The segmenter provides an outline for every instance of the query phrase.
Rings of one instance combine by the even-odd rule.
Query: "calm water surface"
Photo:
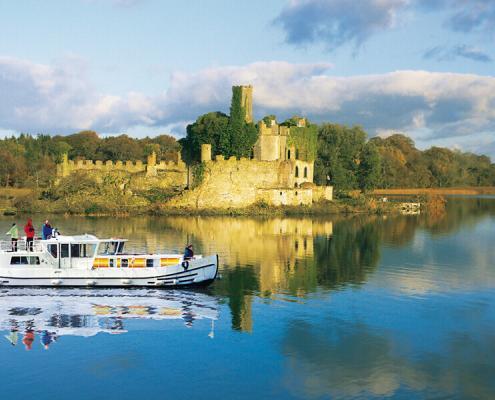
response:
[[[495,399],[495,198],[450,198],[446,213],[432,216],[359,217],[320,219],[186,218],[52,218],[52,224],[65,234],[82,233],[130,238],[130,248],[142,251],[181,251],[185,243],[192,242],[199,253],[220,253],[222,279],[205,291],[0,289],[0,385],[2,398],[11,399],[231,399],[277,398],[290,399],[369,399],[386,397],[400,399]],[[5,233],[12,219],[0,219],[0,231]]]

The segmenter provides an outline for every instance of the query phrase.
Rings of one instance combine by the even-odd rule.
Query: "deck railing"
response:
[[[5,241],[0,241],[0,251],[6,252],[10,252],[13,251],[13,245],[11,241],[9,241],[3,240]],[[28,247],[26,240],[20,238],[17,242],[17,251],[25,252],[30,250]],[[42,250],[42,245],[41,241],[37,240],[34,240],[33,243],[32,247],[32,251],[37,252],[43,251]]]

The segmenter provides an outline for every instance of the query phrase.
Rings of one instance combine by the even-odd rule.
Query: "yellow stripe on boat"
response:
[[[95,258],[93,264],[93,268],[104,268],[109,267],[109,259],[107,258]]]
[[[134,268],[139,268],[146,267],[146,258],[134,258],[136,259],[130,260],[129,265],[129,267]]]
[[[162,267],[166,266],[175,265],[179,264],[180,260],[180,258],[161,258],[160,261],[160,266]]]

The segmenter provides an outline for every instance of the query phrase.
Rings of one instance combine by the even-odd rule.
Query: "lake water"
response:
[[[495,399],[495,198],[450,198],[445,212],[436,215],[267,219],[218,217],[210,218],[84,218],[52,216],[52,224],[65,234],[92,232],[99,236],[129,237],[131,248],[142,251],[181,251],[186,243],[192,242],[200,254],[219,252],[222,278],[204,291],[7,289],[0,290],[0,390],[4,399],[247,399],[369,399],[385,397],[399,399]],[[0,231],[6,232],[12,218],[0,219]],[[42,220],[34,219],[38,230]]]

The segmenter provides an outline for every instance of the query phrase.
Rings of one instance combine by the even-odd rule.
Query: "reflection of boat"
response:
[[[35,241],[31,248],[26,248],[26,243],[19,241],[19,247],[13,251],[10,243],[2,242],[0,250],[0,286],[66,286],[89,287],[97,286],[110,287],[128,286],[179,287],[210,284],[215,278],[218,270],[218,255],[204,257],[197,255],[189,258],[176,254],[132,254],[124,252],[125,239],[99,239],[91,234],[77,236],[58,236],[48,240]]]
[[[182,320],[186,326],[192,326],[195,320],[206,319],[213,321],[218,318],[218,306],[215,298],[206,294],[192,291],[159,291],[148,289],[102,289],[94,290],[73,289],[62,291],[51,289],[21,289],[11,288],[0,291],[0,330],[11,332],[4,336],[15,346],[18,336],[39,334],[41,342],[49,337],[53,339],[64,335],[93,336],[101,332],[112,333],[127,333],[125,326],[126,320]]]

